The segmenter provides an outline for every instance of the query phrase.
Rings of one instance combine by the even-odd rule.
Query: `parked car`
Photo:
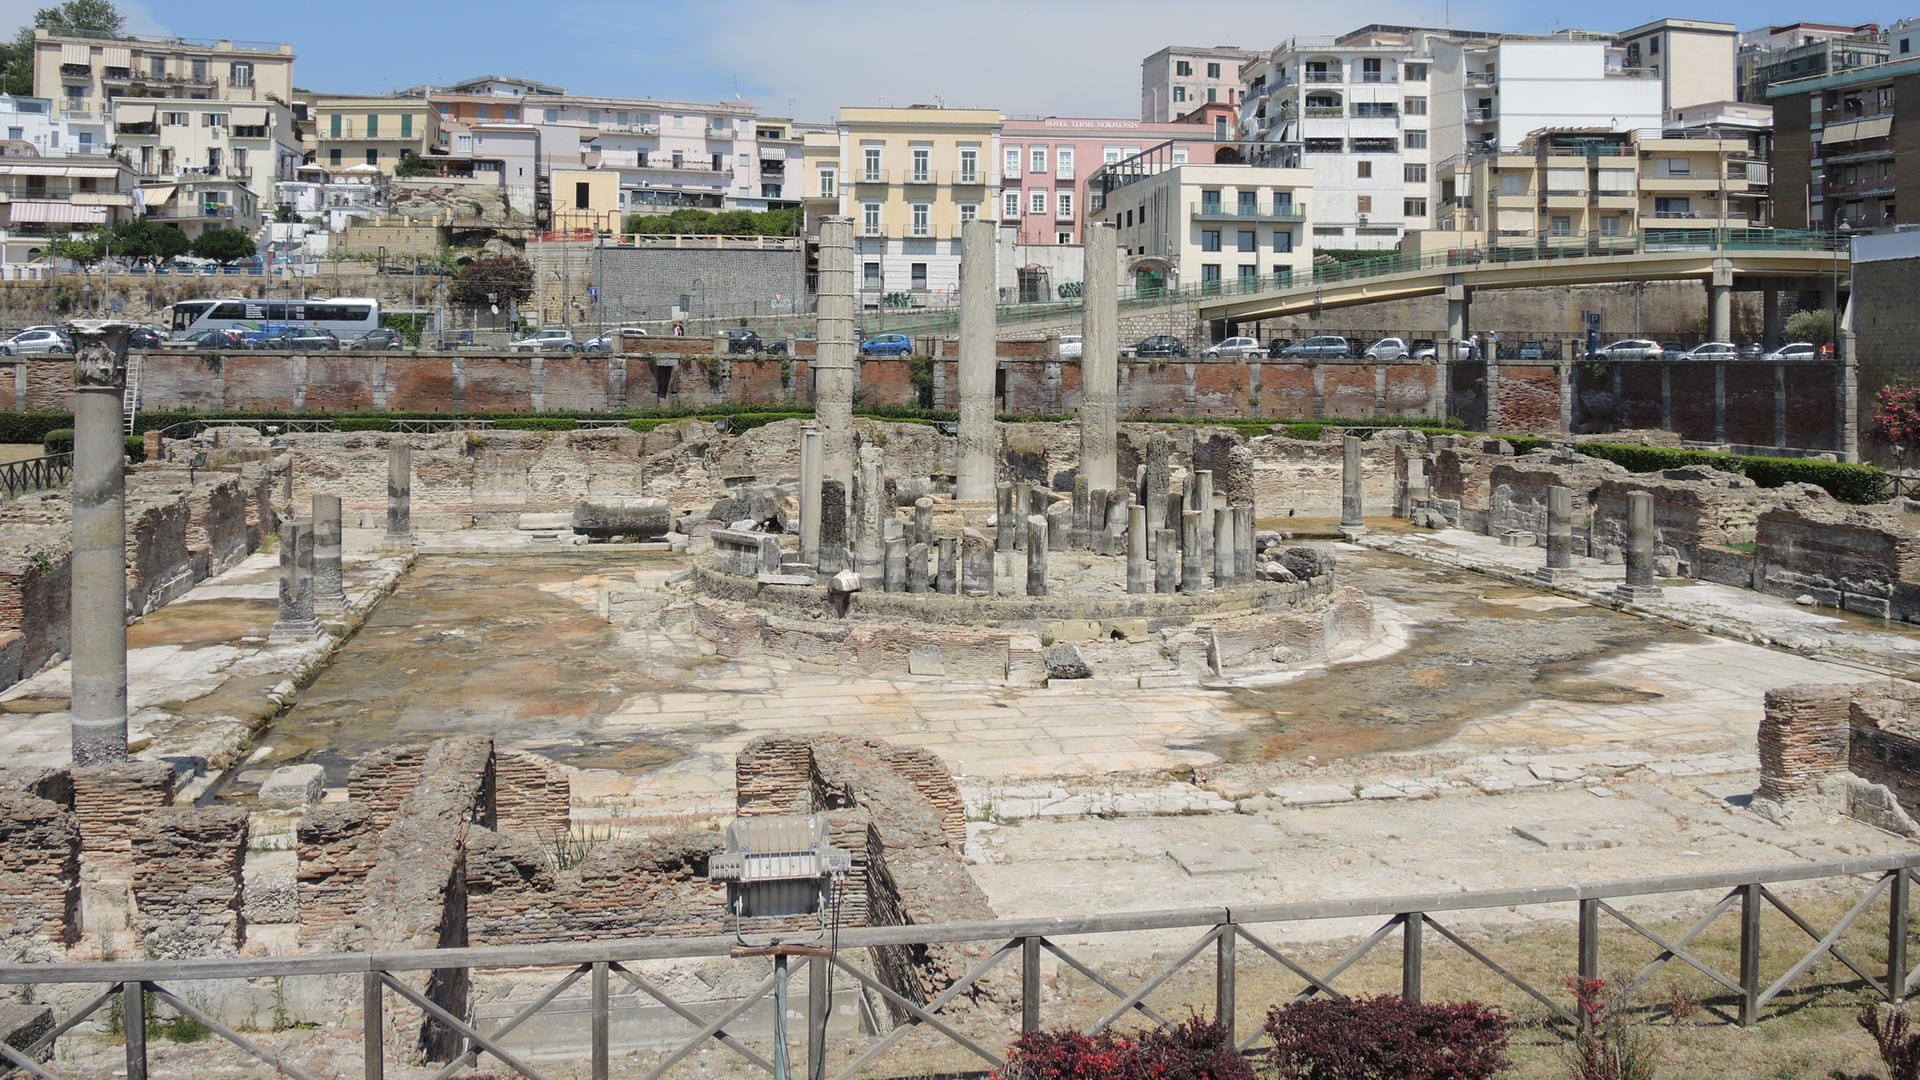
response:
[[[1679,359],[1698,360],[1731,360],[1738,357],[1739,349],[1731,342],[1706,342],[1680,355]]]
[[[211,350],[244,349],[250,347],[245,335],[238,331],[227,329],[204,329],[192,333],[182,338],[168,341],[165,346],[170,348]]]
[[[74,347],[72,342],[63,331],[52,327],[34,327],[23,330],[0,343],[0,355],[60,354],[73,352]]]
[[[912,343],[908,335],[897,333],[886,333],[864,339],[860,342],[859,351],[862,355],[909,355],[912,351]]]
[[[1284,350],[1282,356],[1288,358],[1346,358],[1350,351],[1350,344],[1345,337],[1325,335],[1311,337]]]
[[[376,328],[357,339],[348,347],[350,351],[378,351],[402,349],[405,344],[403,336],[397,331],[389,328]]]
[[[1660,343],[1645,339],[1627,339],[1613,342],[1601,347],[1592,354],[1594,359],[1658,359],[1664,357],[1665,351]]]
[[[1454,360],[1477,360],[1481,358],[1478,344],[1469,338],[1453,342]],[[1412,355],[1415,360],[1436,360],[1440,352],[1440,346],[1437,342],[1429,340],[1417,340],[1412,343],[1413,350]]]
[[[1190,355],[1188,348],[1179,338],[1169,335],[1156,335],[1139,341],[1134,347],[1134,354],[1139,357],[1170,357],[1174,356],[1185,357]]]
[[[1766,354],[1762,359],[1769,360],[1800,360],[1816,358],[1819,354],[1819,348],[1812,343],[1806,342],[1787,343],[1778,349]]]
[[[1267,355],[1271,357],[1277,357],[1293,342],[1290,338],[1276,337],[1269,341]]]
[[[1766,352],[1764,346],[1758,343],[1749,343],[1739,347],[1738,358],[1746,360],[1757,360],[1763,357]]]
[[[584,343],[583,350],[589,353],[613,353],[619,351],[620,337],[623,335],[644,337],[649,335],[644,328],[634,327],[624,327],[605,331]]]
[[[1082,357],[1083,345],[1082,335],[1072,334],[1070,335],[1060,335],[1058,345],[1058,356],[1063,359],[1077,359]]]
[[[724,333],[728,340],[727,349],[728,354],[747,354],[758,355],[765,351],[765,344],[757,332],[743,328],[726,329]]]
[[[1265,351],[1257,339],[1250,337],[1229,337],[1203,351],[1203,356],[1222,358],[1261,358],[1265,356]]]
[[[256,349],[284,351],[311,351],[338,350],[340,346],[337,336],[323,329],[298,327],[282,327],[267,331],[252,340],[251,347]]]
[[[1377,341],[1365,351],[1364,358],[1378,360],[1393,360],[1408,356],[1410,351],[1405,340],[1395,337],[1387,337]]]
[[[156,332],[153,328],[145,326],[136,326],[131,333],[129,339],[130,348],[138,350],[148,350],[162,347],[166,339],[164,334]]]
[[[1661,343],[1663,355],[1669,358],[1684,356],[1689,350],[1683,343],[1670,341]]]
[[[539,329],[529,336],[509,343],[509,348],[519,352],[552,351],[579,352],[581,347],[576,341],[572,332],[566,329]]]
[[[1523,340],[1518,347],[1517,356],[1518,360],[1543,360],[1546,356],[1546,348],[1543,342],[1536,340]]]

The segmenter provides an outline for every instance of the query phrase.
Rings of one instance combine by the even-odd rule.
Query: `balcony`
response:
[[[1470,88],[1491,88],[1496,85],[1497,79],[1495,73],[1485,72],[1468,72],[1465,77],[1465,85]]]
[[[170,203],[162,209],[148,212],[146,216],[148,220],[168,221],[200,221],[204,220],[229,221],[236,219],[236,209],[233,205],[219,204],[201,204],[189,203],[183,207]]]
[[[952,183],[957,186],[984,186],[989,185],[991,181],[988,175],[978,170],[961,170],[953,173]]]
[[[224,174],[230,179],[245,181],[250,181],[253,175],[253,170],[248,166],[228,166]]]
[[[1826,180],[1820,189],[1827,193],[1843,193],[1867,195],[1893,193],[1896,187],[1895,179],[1891,174],[1882,176],[1858,177],[1842,180]]]
[[[907,226],[903,234],[909,238],[932,238],[936,237],[936,231],[931,224],[915,224]]]
[[[1494,121],[1494,110],[1490,108],[1469,108],[1464,111],[1464,122],[1470,124],[1486,124]]]
[[[103,78],[103,84],[115,84],[169,87],[176,86],[211,88],[219,86],[221,80],[208,73],[143,73],[120,69],[120,74],[109,74]],[[156,96],[164,97],[169,95],[161,94]]]
[[[1742,212],[1694,211],[1666,211],[1640,214],[1642,228],[1746,228],[1750,222]]]
[[[885,170],[875,169],[867,169],[860,172],[853,177],[853,182],[857,184],[870,185],[883,185],[889,183],[889,176]]]
[[[1642,191],[1716,191],[1724,187],[1724,180],[1716,174],[1703,173],[1701,174],[1666,174],[1655,176],[1642,176],[1639,180],[1639,185]]]
[[[732,127],[717,127],[709,125],[705,128],[704,135],[706,139],[729,140],[734,139],[739,130]]]
[[[1369,119],[1396,120],[1399,116],[1398,109],[1387,103],[1378,103],[1356,102],[1351,105],[1351,117],[1358,119]]]
[[[1377,84],[1394,83],[1399,81],[1393,73],[1381,72],[1367,72],[1363,71],[1357,81],[1363,84]]]
[[[420,142],[423,135],[410,131],[403,131],[396,125],[389,127],[385,125],[343,124],[336,126],[329,126],[320,137],[322,142],[331,141]]]
[[[64,108],[58,111],[62,119],[67,121],[87,123],[105,120],[105,115],[89,109],[79,108]]]
[[[1061,180],[1074,180],[1076,177],[1076,168],[1071,165],[1057,166],[1054,174],[1056,179]]]
[[[1882,106],[1876,103],[1852,107],[1844,106],[1834,106],[1824,109],[1821,114],[1822,123],[1846,122],[1894,115],[1892,103]]]
[[[1304,107],[1303,111],[1306,118],[1338,119],[1345,116],[1346,112],[1343,106],[1335,105],[1331,106],[1311,105]]]
[[[1302,222],[1306,219],[1305,203],[1285,202],[1251,206],[1220,204],[1203,202],[1190,205],[1190,213],[1195,220],[1263,221]]]
[[[1302,81],[1309,84],[1318,84],[1339,83],[1343,81],[1342,73],[1337,70],[1307,70],[1303,75]]]
[[[716,169],[711,162],[684,159],[677,162],[670,159],[663,160],[650,158],[641,160],[633,167],[644,171],[712,174],[728,170]]]
[[[920,186],[928,186],[937,184],[935,171],[930,168],[912,169],[904,171],[901,175],[901,183],[905,185]]]

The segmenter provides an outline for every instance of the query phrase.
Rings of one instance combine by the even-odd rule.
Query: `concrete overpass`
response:
[[[1832,309],[1850,274],[1847,238],[1825,234],[1762,230],[1688,230],[1670,237],[1658,231],[1622,240],[1602,251],[1581,240],[1568,247],[1535,245],[1456,250],[1420,258],[1392,254],[1375,260],[1317,267],[1311,283],[1266,278],[1244,285],[1232,281],[1192,298],[1199,317],[1228,327],[1261,318],[1320,313],[1329,309],[1443,294],[1449,300],[1449,336],[1456,340],[1467,338],[1472,294],[1481,290],[1695,279],[1707,286],[1709,340],[1728,340],[1731,333],[1731,293],[1734,288],[1765,289],[1768,327],[1774,325],[1778,289],[1821,291]]]

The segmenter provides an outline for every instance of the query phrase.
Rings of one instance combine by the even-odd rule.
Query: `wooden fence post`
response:
[[[1424,912],[1409,912],[1402,916],[1403,940],[1402,973],[1402,997],[1408,1002],[1419,1003],[1422,998],[1422,955],[1424,920]]]
[[[1041,1021],[1041,1002],[1040,967],[1042,938],[1035,936],[1027,936],[1022,939],[1022,994],[1022,1021],[1021,1030],[1023,1034],[1039,1030]]]
[[[1225,1029],[1228,1045],[1237,1045],[1236,1026],[1237,998],[1236,976],[1236,952],[1238,933],[1234,924],[1228,923],[1220,927],[1216,941],[1216,1021]]]

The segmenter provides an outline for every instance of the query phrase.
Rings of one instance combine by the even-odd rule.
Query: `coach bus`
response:
[[[374,298],[252,299],[232,297],[178,301],[171,305],[167,320],[170,336],[177,341],[203,329],[233,329],[256,336],[263,331],[282,326],[313,327],[330,331],[343,343],[353,342],[380,326],[380,302]]]

